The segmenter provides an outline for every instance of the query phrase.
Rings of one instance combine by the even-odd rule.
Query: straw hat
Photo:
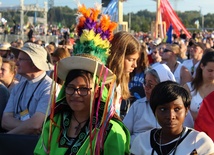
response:
[[[0,44],[0,50],[5,50],[6,51],[10,50],[10,48],[11,44],[7,42],[2,42],[4,43]]]
[[[87,57],[79,56],[71,56],[73,57],[68,57],[61,60],[58,64],[58,76],[60,79],[65,80],[67,75],[68,74],[70,70],[79,69],[85,70],[91,72],[91,73],[95,73],[96,71],[96,75],[102,79],[102,81],[105,77],[106,75],[105,83],[109,83],[114,76],[115,76],[112,71],[108,69],[105,65],[97,61]],[[97,67],[97,72],[96,70]],[[102,69],[103,67],[103,71]]]

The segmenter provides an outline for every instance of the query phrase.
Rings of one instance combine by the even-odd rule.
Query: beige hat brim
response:
[[[10,51],[10,49],[8,48],[0,48],[0,50],[5,51]]]
[[[76,69],[79,69],[88,71],[92,73],[95,73],[96,64],[97,66],[97,70],[96,75],[101,78],[102,81],[104,81],[104,83],[110,83],[115,76],[112,71],[102,64],[92,59],[86,57],[78,56],[73,56],[62,59],[58,63],[58,77],[63,80],[65,81],[66,78],[69,71]],[[103,70],[101,74],[101,72],[103,66]],[[105,80],[105,76],[107,76],[106,78]]]
[[[24,45],[21,49],[13,47],[12,53],[13,52],[15,54],[14,52],[16,51],[17,59],[18,57],[18,56],[20,52],[20,51],[26,53],[31,59],[33,63],[37,68],[41,70],[46,71],[50,70],[50,66],[47,61],[43,61],[39,58],[41,57],[35,56],[34,57],[35,53],[33,52],[29,52],[29,48],[26,48]],[[46,52],[45,50],[44,52]]]

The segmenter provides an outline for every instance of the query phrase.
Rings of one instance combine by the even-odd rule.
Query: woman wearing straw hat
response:
[[[9,59],[13,59],[14,57],[14,56],[11,52],[10,50],[11,44],[7,42],[2,42],[4,43],[0,44],[0,55],[2,58]]]
[[[129,153],[129,146],[130,136],[128,131],[121,121],[118,119],[114,109],[112,97],[114,93],[116,76],[103,64],[105,64],[110,46],[109,40],[111,40],[113,34],[113,30],[116,26],[116,24],[111,22],[108,16],[104,15],[101,16],[100,22],[97,22],[97,17],[100,11],[99,6],[94,9],[86,9],[84,5],[79,5],[78,13],[79,15],[77,28],[79,39],[76,40],[72,57],[64,58],[58,62],[58,77],[65,81],[56,103],[53,102],[50,115],[45,123],[41,137],[34,151],[34,154],[39,155],[53,154],[78,155],[88,154],[93,155],[97,155],[102,154],[107,155],[111,154],[116,155],[123,155]]]

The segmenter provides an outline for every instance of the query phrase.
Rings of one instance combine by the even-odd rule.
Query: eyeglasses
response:
[[[164,53],[167,52],[173,52],[170,50],[165,48],[163,51]]]
[[[72,95],[76,92],[79,94],[77,95],[83,96],[87,96],[89,91],[93,88],[82,87],[78,88],[70,87],[66,87],[65,92],[67,93],[65,94]]]
[[[152,84],[148,82],[148,84],[144,79],[143,86],[149,88],[149,89],[153,88],[156,84]]]

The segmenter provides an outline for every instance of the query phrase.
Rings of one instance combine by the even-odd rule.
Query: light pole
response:
[[[204,17],[202,13],[202,9],[201,8],[203,7],[199,6],[200,10],[199,9],[200,16],[202,20],[202,26],[201,27],[203,31],[204,29]]]
[[[24,28],[23,30],[24,22],[24,0],[20,0],[20,27],[22,39],[24,39]]]
[[[128,24],[129,28],[129,32],[131,32],[131,12],[127,15],[129,15],[129,26]]]

